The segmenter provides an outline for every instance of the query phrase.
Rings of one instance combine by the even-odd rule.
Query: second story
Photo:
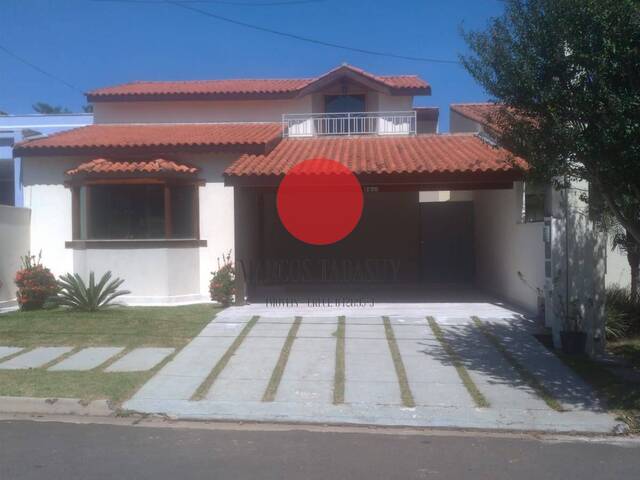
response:
[[[419,133],[435,133],[437,129],[437,109],[414,108],[414,97],[431,95],[431,87],[426,81],[414,75],[379,76],[349,65],[343,65],[317,77],[290,79],[238,79],[168,82],[136,82],[93,90],[86,95],[94,108],[95,124],[114,124],[254,122],[283,123],[283,136],[356,135],[370,134],[385,135],[403,135]]]

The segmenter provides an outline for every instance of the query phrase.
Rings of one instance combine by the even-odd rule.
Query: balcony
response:
[[[364,112],[287,114],[283,114],[283,136],[288,137],[339,136],[382,135],[411,135],[416,133],[416,111],[399,111],[397,112]]]

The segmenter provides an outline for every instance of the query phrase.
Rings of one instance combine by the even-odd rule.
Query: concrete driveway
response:
[[[380,304],[374,307],[272,308],[262,305],[229,308],[223,312],[125,404],[123,408],[150,413],[161,413],[180,418],[257,421],[270,421],[558,431],[610,432],[616,423],[615,419],[602,411],[590,388],[533,337],[532,324],[515,312],[491,303]]]

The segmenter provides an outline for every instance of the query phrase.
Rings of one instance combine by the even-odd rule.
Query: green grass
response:
[[[283,374],[286,367],[293,343],[297,335],[303,317],[297,316],[289,331],[285,342],[283,346],[277,363],[273,371],[269,382],[263,396],[262,401],[265,402],[271,402],[275,400],[278,388]]]
[[[0,315],[0,345],[25,347],[59,345],[86,346],[117,346],[136,347],[140,346],[181,347],[207,324],[219,310],[207,304],[189,306],[167,307],[117,307],[92,313],[71,311],[60,309],[25,312],[13,312]]]
[[[471,378],[467,370],[462,363],[459,357],[446,339],[440,327],[433,317],[427,317],[428,323],[435,336],[450,359],[457,372],[458,375],[476,405],[481,408],[487,408],[491,405],[484,395],[480,391],[475,383]]]
[[[203,400],[217,378],[224,369],[253,327],[259,319],[259,316],[253,316],[250,320],[243,328],[242,330],[224,354],[218,361],[212,370],[192,396],[191,400],[196,401]]]
[[[16,312],[0,315],[0,345],[33,348],[40,346],[72,346],[76,351],[82,347],[93,346],[123,346],[128,351],[133,348],[143,346],[171,347],[179,349],[200,332],[219,310],[209,305],[196,305],[175,307],[118,307],[94,313],[74,312],[60,309],[25,312]],[[51,398],[79,398],[83,400],[108,399],[117,404],[128,398],[163,365],[171,358],[167,358],[163,363],[146,372],[120,373],[104,373],[101,368],[80,372],[51,372],[46,370],[53,362],[40,368],[25,370],[0,371],[0,396],[25,396]]]
[[[608,342],[607,349],[608,350],[615,355],[622,357],[629,361],[635,368],[640,368],[640,336],[635,338],[625,339],[616,341]]]
[[[345,350],[346,320],[345,316],[340,316],[338,319],[338,326],[336,332],[335,331],[336,341],[335,367],[334,380],[333,403],[335,405],[344,403],[345,393]]]
[[[501,342],[478,317],[473,316],[472,319],[477,327],[478,327],[489,341],[502,355],[509,364],[517,371],[520,376],[535,393],[552,409],[560,412],[565,411],[563,407],[529,370],[524,367],[504,346]]]
[[[77,398],[87,401],[98,399],[107,399],[118,404],[130,397],[151,375],[149,372],[121,373],[107,373],[91,371],[75,372],[49,372],[43,369],[4,371],[0,372],[0,396],[18,396],[48,398]]]
[[[410,388],[406,372],[390,321],[389,317],[384,316],[383,320],[385,332],[397,377],[401,393],[402,404],[406,407],[415,407],[415,403],[412,392]]]

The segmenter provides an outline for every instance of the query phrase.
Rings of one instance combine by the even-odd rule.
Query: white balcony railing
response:
[[[330,136],[377,135],[408,135],[416,133],[416,111],[399,111],[397,112],[362,112],[306,114],[283,114],[284,136],[295,137]]]

